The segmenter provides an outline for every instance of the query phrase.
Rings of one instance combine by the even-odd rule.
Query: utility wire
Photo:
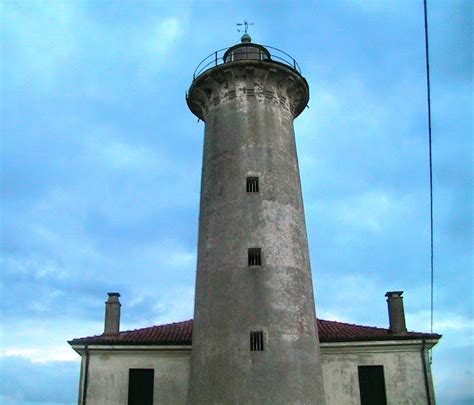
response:
[[[430,277],[430,317],[431,333],[433,333],[433,323],[434,317],[433,313],[434,303],[434,242],[433,233],[434,235],[433,226],[433,181],[432,158],[432,139],[431,116],[431,103],[430,80],[429,52],[428,29],[427,0],[424,0],[424,18],[425,40],[426,73],[427,85],[427,95],[428,117],[429,148],[429,169],[430,191]],[[432,358],[430,350],[430,363]]]

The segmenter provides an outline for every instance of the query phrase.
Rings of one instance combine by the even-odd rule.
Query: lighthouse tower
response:
[[[245,34],[241,43],[226,50],[221,56],[218,51],[205,60],[195,75],[187,97],[188,106],[195,115],[205,122],[205,133],[201,191],[198,252],[189,404],[325,404],[313,289],[293,121],[305,108],[309,99],[309,88],[295,61],[284,52],[252,43],[249,35]]]

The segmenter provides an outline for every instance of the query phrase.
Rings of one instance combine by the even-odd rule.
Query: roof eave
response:
[[[162,351],[171,350],[189,350],[192,346],[192,342],[182,342],[178,343],[168,342],[159,343],[153,342],[135,342],[101,341],[79,342],[73,340],[68,342],[74,350],[80,354],[80,351],[84,351],[86,347],[90,350],[158,350]],[[391,345],[421,345],[423,344],[429,349],[436,345],[441,337],[441,335],[415,336],[406,335],[396,336],[392,336],[371,338],[337,339],[326,340],[320,342],[322,346],[344,346],[357,345],[355,346],[372,345],[384,346]]]

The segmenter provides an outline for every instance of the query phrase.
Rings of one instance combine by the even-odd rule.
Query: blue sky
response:
[[[384,292],[403,289],[409,330],[429,331],[429,187],[423,19],[423,1],[240,1],[236,2],[16,1],[1,2],[1,173],[2,179],[0,403],[9,404],[72,404],[76,401],[80,359],[65,340],[103,332],[104,303],[108,290],[122,293],[122,328],[127,329],[192,318],[203,127],[186,107],[184,97],[196,65],[209,53],[240,41],[234,24],[247,18],[255,23],[250,32],[255,42],[282,48],[296,58],[311,88],[310,107],[295,122],[318,313],[319,318],[386,327],[388,323]],[[429,1],[432,85],[435,235],[435,331],[445,335],[433,353],[433,371],[439,404],[465,404],[474,402],[473,376],[472,137],[472,4],[468,1]]]

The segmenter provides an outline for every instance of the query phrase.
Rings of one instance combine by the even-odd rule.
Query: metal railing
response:
[[[260,61],[274,61],[281,63],[290,67],[300,74],[301,74],[301,70],[295,59],[287,53],[279,49],[270,46],[250,43],[241,45],[236,49],[246,48],[246,50],[251,49],[249,53],[251,55],[255,55],[256,51],[256,46],[265,48],[268,52],[270,56],[270,59],[266,58],[261,58]],[[232,63],[232,61],[227,62],[224,60],[224,56],[227,50],[232,47],[228,47],[217,50],[202,60],[196,68],[193,74],[193,81],[206,71],[216,66],[227,63]],[[252,60],[257,60],[253,56],[248,58],[239,58],[239,60],[243,60],[247,59]],[[261,54],[265,54],[262,51]]]

